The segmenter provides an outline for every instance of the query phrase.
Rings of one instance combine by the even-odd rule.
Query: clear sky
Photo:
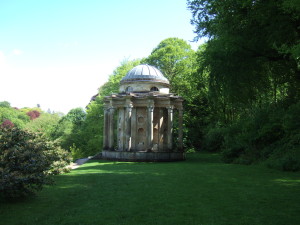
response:
[[[187,8],[185,0],[0,0],[0,101],[9,101],[13,107],[34,107],[39,103],[42,109],[66,113],[73,108],[84,107],[88,104],[91,97],[97,93],[97,89],[105,82],[116,67],[125,59],[133,59],[147,57],[156,46],[163,40],[170,37],[178,37],[190,42],[194,38],[193,27],[190,23],[191,13]],[[195,50],[198,43],[190,43]]]

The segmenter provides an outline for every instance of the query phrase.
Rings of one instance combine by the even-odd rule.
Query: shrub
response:
[[[47,138],[51,138],[51,136],[54,130],[57,125],[60,118],[57,114],[42,113],[39,117],[31,121],[25,125],[25,129],[28,129],[29,131],[36,132],[42,132]]]
[[[257,110],[252,116],[245,117],[238,120],[226,128],[224,134],[224,140],[222,148],[222,157],[223,161],[231,163],[251,164],[257,162],[265,162],[270,167],[286,171],[296,171],[300,170],[300,103],[296,103],[288,108],[281,107],[281,105],[269,106],[265,108]]]
[[[73,159],[79,159],[83,157],[81,149],[77,148],[75,144],[73,142],[73,144],[70,148],[70,150],[72,154]]]
[[[0,107],[10,108],[11,107],[10,103],[6,101],[2,101],[1,103],[0,101]]]
[[[30,118],[30,120],[33,120],[39,117],[40,116],[40,112],[36,110],[31,111],[27,112],[27,114]]]
[[[205,151],[215,152],[219,152],[221,150],[224,140],[224,129],[222,128],[217,127],[215,128],[210,129],[204,137],[204,142],[203,147]]]
[[[50,144],[50,148],[45,152],[47,156],[52,162],[48,171],[48,174],[55,175],[62,173],[69,172],[70,170],[67,166],[71,163],[72,159],[71,153],[61,148],[57,143],[49,142]]]
[[[51,184],[52,180],[49,174],[56,174],[58,169],[56,163],[57,162],[62,160],[67,163],[66,157],[62,159],[60,158],[62,154],[55,149],[55,144],[46,140],[42,137],[36,134],[13,127],[15,128],[0,128],[0,192],[4,197],[11,198],[21,197],[33,194],[37,191],[42,189],[43,185]]]
[[[29,123],[29,117],[24,113],[20,111],[13,108],[4,107],[0,107],[0,123],[2,123],[6,120],[7,120],[11,121],[14,125],[15,126],[19,128],[23,128],[28,121]]]
[[[285,171],[299,171],[300,169],[300,133],[295,133],[295,134],[282,139],[274,149],[274,150],[270,156],[266,163],[268,167],[273,168],[274,168]]]
[[[14,125],[10,120],[6,119],[6,121],[5,119],[1,125],[2,128],[10,128],[14,127]]]

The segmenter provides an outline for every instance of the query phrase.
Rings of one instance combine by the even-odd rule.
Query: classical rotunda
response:
[[[120,83],[119,93],[106,96],[104,102],[104,126],[102,158],[111,160],[132,161],[170,161],[185,160],[185,154],[183,150],[182,136],[183,98],[169,92],[169,82],[158,69],[152,66],[143,64],[135,67],[129,71]],[[177,128],[176,136],[174,138],[174,120],[176,120]]]

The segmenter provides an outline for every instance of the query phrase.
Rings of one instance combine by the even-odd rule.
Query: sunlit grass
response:
[[[46,224],[106,224],[190,224],[255,224],[300,224],[300,173],[289,173],[272,170],[257,166],[249,166],[226,164],[220,162],[218,155],[204,154],[190,154],[187,161],[167,163],[142,163],[99,161],[90,161],[68,174],[61,175],[56,177],[56,185],[47,187],[34,198],[24,201],[12,203],[2,202],[0,208],[1,224],[37,224],[41,225]]]

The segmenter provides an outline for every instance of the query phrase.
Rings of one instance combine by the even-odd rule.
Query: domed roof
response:
[[[128,72],[125,77],[124,76],[120,82],[121,84],[129,82],[142,81],[146,81],[157,82],[166,84],[170,84],[169,83],[168,79],[164,77],[162,73],[158,69],[153,66],[145,64],[142,64],[135,67]]]

